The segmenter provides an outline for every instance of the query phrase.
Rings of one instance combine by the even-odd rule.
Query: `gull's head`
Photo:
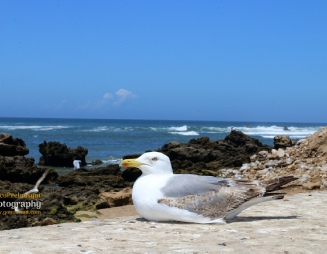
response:
[[[171,164],[169,157],[161,153],[157,152],[148,152],[135,159],[127,159],[123,160],[120,164],[120,166],[127,168],[135,167],[140,169],[144,175],[149,174],[172,174],[173,172]]]

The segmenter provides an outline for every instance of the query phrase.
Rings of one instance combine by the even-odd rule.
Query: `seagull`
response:
[[[24,193],[24,195],[26,195],[32,193],[37,193],[39,192],[38,188],[41,183],[44,179],[48,173],[49,171],[49,170],[48,168],[38,180],[33,188],[33,189],[30,190]]]
[[[132,199],[136,210],[144,219],[152,221],[176,221],[196,223],[223,223],[234,218],[242,211],[253,205],[266,201],[281,199],[284,197],[281,193],[273,193],[272,191],[278,190],[281,186],[298,179],[292,176],[283,177],[269,182],[265,184],[257,181],[237,180],[226,178],[219,178],[212,176],[204,176],[189,174],[174,174],[169,157],[159,152],[148,152],[135,159],[128,159],[122,160],[120,166],[127,168],[138,168],[142,171],[142,175],[138,178],[134,184],[132,192]]]
[[[73,161],[74,169],[79,169],[80,167],[81,160],[75,160]]]
[[[23,195],[26,195],[32,193],[37,193],[39,192],[38,188],[41,183],[44,179],[48,173],[49,171],[49,169],[47,169],[38,180],[35,185],[32,189],[24,193]],[[16,213],[20,213],[20,210],[18,205],[17,202],[13,208]]]

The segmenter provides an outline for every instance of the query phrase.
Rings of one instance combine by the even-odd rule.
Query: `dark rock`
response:
[[[47,217],[41,222],[42,227],[43,226],[44,226],[56,224],[58,223],[55,219]]]
[[[292,140],[291,140],[289,136],[275,136],[274,139],[274,149],[278,150],[280,148],[285,149],[285,148],[293,146]]]
[[[209,137],[205,137],[207,136],[196,139],[191,139],[189,142],[189,144],[195,144],[204,146],[205,145],[209,143],[210,141]]]
[[[23,156],[28,154],[29,153],[29,149],[27,148],[25,143],[22,139],[16,138],[14,139],[11,135],[3,133],[0,133],[0,155],[5,156]]]
[[[106,167],[95,168],[89,169],[81,169],[75,170],[67,174],[59,176],[57,182],[60,187],[71,187],[84,186],[88,186],[93,189],[97,189],[98,193],[100,189],[107,189],[104,191],[109,191],[113,188],[124,188],[124,179],[121,177],[119,165],[115,165],[109,165]]]
[[[23,216],[19,214],[10,214],[3,216],[0,219],[0,230],[7,230],[11,229],[18,228],[26,227],[30,225],[27,216]]]
[[[35,184],[37,180],[41,177],[45,170],[42,168],[38,168],[34,163],[34,158],[26,158],[22,156],[16,156],[12,157],[0,156],[0,179],[12,182],[19,182],[26,183]],[[57,179],[58,175],[52,168],[45,178],[43,183],[53,182]]]
[[[143,154],[129,154],[124,156],[123,155],[123,159],[132,159],[137,158]]]
[[[229,135],[225,137],[225,141],[231,144],[235,147],[246,146],[244,145],[250,144],[258,147],[259,146],[264,146],[259,140],[252,138],[249,136],[239,131],[234,130],[232,131],[231,131]]]
[[[40,201],[42,201],[41,213],[42,214],[38,216],[38,220],[41,221],[47,217],[52,218],[56,220],[61,220],[65,219],[65,221],[71,221],[75,220],[73,214],[68,211],[65,205],[66,197],[57,192],[49,191],[51,192],[45,192],[45,191],[41,193],[41,197]]]
[[[250,162],[250,157],[258,152],[262,150],[270,151],[272,147],[263,144],[258,140],[250,137],[239,131],[233,130],[224,140],[212,141],[207,137],[202,137],[198,139],[191,139],[187,144],[175,142],[168,143],[156,151],[164,153],[170,158],[175,173],[187,172],[197,174],[208,174],[208,170],[213,170],[218,173],[219,169],[230,167],[238,167],[245,163]]]
[[[67,199],[65,196],[52,190],[46,190],[42,187],[39,187],[40,193],[40,197],[33,199],[33,202],[40,202],[41,206],[39,207],[34,207],[29,210],[38,211],[38,214],[24,214],[24,208],[20,206],[21,214],[13,214],[14,210],[10,207],[0,207],[0,214],[8,214],[5,216],[0,216],[0,230],[4,230],[9,229],[25,227],[40,225],[44,225],[43,221],[47,218],[51,218],[56,221],[74,221],[74,217],[65,207],[65,203]],[[0,193],[5,194],[5,193],[18,194],[18,193],[22,194],[33,187],[35,183],[31,185],[23,183],[13,183],[6,181],[0,181]],[[31,202],[31,199],[17,198],[7,196],[0,199],[0,202],[12,202],[16,201],[25,202]]]
[[[47,166],[62,167],[73,167],[73,160],[81,160],[81,167],[87,164],[85,158],[88,153],[88,149],[82,148],[84,147],[79,146],[75,149],[67,147],[67,144],[62,144],[58,142],[47,142],[45,141],[39,145],[39,151],[42,155],[39,161],[39,165]]]
[[[134,168],[128,168],[124,170],[121,174],[121,175],[125,182],[126,181],[131,182],[135,182],[138,177],[141,176],[142,173],[140,169]]]
[[[99,210],[100,209],[110,208],[110,206],[107,202],[107,201],[101,198],[101,199],[98,200],[95,205],[95,208]]]
[[[104,163],[100,160],[94,160],[96,161],[92,161],[91,164],[92,165],[100,165]]]
[[[64,187],[88,186],[90,187],[98,189],[103,188],[120,188],[124,187],[124,179],[119,176],[107,175],[109,176],[100,176],[84,174],[79,174],[81,175],[65,175],[59,176],[58,182],[59,186]]]

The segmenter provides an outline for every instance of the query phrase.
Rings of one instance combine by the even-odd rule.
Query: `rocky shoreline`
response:
[[[175,173],[187,173],[244,179],[252,179],[269,180],[273,178],[292,174],[300,179],[290,185],[285,191],[297,189],[298,193],[318,189],[323,190],[327,188],[327,126],[296,145],[288,137],[280,136],[275,137],[274,147],[267,146],[239,131],[232,131],[224,140],[212,141],[205,137],[197,139],[192,139],[187,143],[172,142],[164,145],[157,150],[170,156]],[[129,169],[122,171],[118,165],[107,165],[109,166],[86,169],[82,168],[64,175],[58,175],[54,169],[50,169],[39,188],[40,197],[37,201],[42,203],[39,215],[9,214],[0,218],[0,230],[24,227],[46,225],[67,222],[80,221],[74,215],[77,210],[87,210],[94,211],[100,209],[131,204],[131,188],[134,182],[140,174],[139,169]],[[25,157],[29,152],[23,140],[7,134],[0,134],[0,193],[23,193],[31,189],[46,170],[37,166],[32,158]],[[70,163],[74,159],[81,159],[84,163],[87,149],[80,147],[74,150],[56,142],[46,142],[40,145],[43,165],[54,166],[45,163],[53,162]],[[0,197],[0,202],[15,202],[16,198]],[[0,212],[8,211],[8,207],[1,206]],[[135,157],[139,155],[127,155],[123,158]],[[31,201],[26,198],[19,201]],[[60,157],[62,153],[65,158]]]

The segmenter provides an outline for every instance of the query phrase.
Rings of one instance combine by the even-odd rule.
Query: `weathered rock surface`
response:
[[[34,163],[35,162],[33,158],[26,158],[24,155],[28,154],[29,150],[26,146],[24,141],[18,138],[13,138],[10,134],[1,133],[0,136],[0,181],[8,181],[14,183],[22,183],[35,184],[36,182],[42,175],[45,170],[37,167]],[[47,176],[43,183],[47,183],[56,180],[58,174],[54,170],[50,170]],[[0,187],[1,190],[1,184]]]
[[[43,174],[45,169],[36,167],[33,158],[26,158],[22,155],[28,154],[28,151],[23,140],[15,138],[7,134],[0,134],[1,144],[4,144],[1,149],[3,149],[0,156],[0,194],[2,194],[0,198],[0,203],[2,203],[0,207],[0,230],[30,226],[35,225],[41,225],[42,221],[47,216],[58,222],[63,221],[74,221],[74,217],[72,215],[63,205],[63,197],[49,192],[48,195],[42,195],[40,199],[32,200],[36,202],[41,202],[41,215],[32,215],[12,214],[4,216],[5,213],[13,211],[13,207],[8,207],[8,205],[3,205],[3,203],[10,204],[13,202],[31,202],[31,199],[19,199],[3,195],[8,193],[15,194],[22,194],[32,189],[38,180]],[[46,192],[43,184],[48,184],[57,180],[58,175],[53,169],[49,169],[49,172],[38,188],[41,193]]]
[[[121,175],[123,177],[124,181],[130,182],[132,183],[136,181],[139,176],[141,176],[142,172],[139,169],[135,168],[128,168],[124,170]]]
[[[44,188],[43,183],[39,188],[41,198],[35,200],[42,203],[40,211],[41,215],[11,215],[0,218],[0,229],[7,229],[38,225],[44,225],[48,223],[50,218],[52,222],[56,221],[57,223],[70,221],[74,221],[74,215],[75,211],[93,209],[103,198],[99,197],[99,193],[115,193],[129,186],[130,182],[125,182],[121,176],[121,172],[118,165],[110,165],[106,167],[89,169],[79,169],[67,174],[58,176],[56,179],[55,184],[51,184],[50,187]],[[14,183],[7,181],[0,181],[0,193],[23,193],[33,188],[39,177],[29,179],[34,184]],[[117,200],[111,199],[110,205],[104,206],[98,206],[98,209],[113,206],[129,204],[125,202],[126,197],[121,197],[121,201],[117,195]],[[15,199],[5,198],[0,201],[11,202],[15,201]],[[31,201],[26,199],[20,199],[20,201]],[[14,210],[6,208],[2,210]],[[130,193],[125,193],[125,195],[130,195]]]
[[[42,227],[26,228],[2,231],[0,233],[1,242],[0,253],[52,253],[56,254],[67,253],[250,253],[271,253],[276,254],[285,253],[311,253],[322,254],[326,253],[327,232],[325,220],[327,216],[327,203],[325,199],[327,191],[319,192],[304,193],[288,196],[283,200],[265,202],[252,207],[242,212],[233,222],[225,224],[158,223],[145,221],[136,216],[114,218],[101,220],[95,219],[81,223],[67,223]]]
[[[278,150],[280,148],[285,149],[285,148],[293,146],[293,143],[289,136],[284,136],[278,135],[280,136],[275,136],[274,139],[274,149]]]
[[[58,223],[66,221],[75,221],[73,214],[76,210],[85,209],[94,209],[95,204],[100,200],[99,194],[102,192],[117,192],[132,185],[131,179],[125,174],[126,181],[122,175],[119,165],[108,165],[110,166],[96,168],[75,170],[68,174],[60,176],[51,168],[42,183],[38,188],[41,196],[37,201],[41,203],[40,215],[34,215],[30,214],[22,216],[21,214],[0,217],[0,229],[7,229],[38,225],[46,225],[52,223]],[[18,155],[20,150],[12,147],[13,146],[21,146],[25,144],[22,140],[14,139],[9,135],[1,135],[3,141],[11,144],[11,146],[3,146],[10,150],[2,154],[11,154],[14,156],[4,156],[0,155],[0,194],[9,193],[18,193],[22,194],[33,188],[37,181],[43,174],[46,169],[37,167],[34,163],[34,159]],[[61,154],[65,154],[63,159],[66,159],[70,156],[84,156],[84,162],[87,150],[81,148],[73,150],[64,145],[57,143],[52,143],[48,146],[40,146],[51,151],[47,158],[58,159]],[[7,197],[1,197],[0,202],[29,202],[29,199],[18,199]],[[1,213],[13,211],[13,207],[8,207],[0,206]],[[11,153],[10,151],[18,151],[17,153]],[[20,140],[16,141],[11,142],[10,140]],[[65,157],[68,153],[69,156]]]
[[[0,156],[0,179],[4,181],[17,182],[35,184],[37,180],[41,177],[45,169],[39,168],[34,164],[34,158],[26,158],[23,156],[15,156],[11,157],[7,156]],[[58,174],[54,170],[50,170],[47,176],[43,183],[46,183],[57,180]]]
[[[21,139],[17,138],[13,138],[12,135],[3,133],[0,133],[0,155],[3,156],[23,156],[28,154],[29,153],[29,149],[26,146],[25,142]]]
[[[60,175],[57,180],[57,183],[62,187],[87,186],[100,189],[105,188],[111,190],[107,188],[124,188],[124,179],[120,175],[120,169],[119,165],[115,164],[116,165],[109,165],[105,167],[93,168],[88,169],[82,168],[71,172],[64,175]]]
[[[48,192],[44,191],[43,192],[44,188],[40,188],[40,198],[31,199],[23,198],[16,199],[12,198],[3,198],[0,202],[40,202],[40,208],[36,208],[34,207],[28,210],[29,211],[38,212],[38,214],[24,214],[25,210],[26,209],[20,208],[21,213],[13,214],[13,208],[7,207],[6,208],[2,207],[0,209],[0,213],[2,214],[0,218],[0,230],[4,230],[9,229],[34,226],[47,225],[48,223],[44,221],[47,217],[47,220],[51,219],[57,223],[64,222],[71,222],[75,221],[73,214],[67,210],[65,206],[67,198],[59,193],[55,192]],[[20,190],[27,190],[32,188],[34,186],[28,186],[24,184],[12,184],[8,182],[2,182],[3,185],[1,189],[4,187],[9,188],[11,193],[25,193]],[[2,193],[6,193],[1,190],[0,191]]]
[[[210,141],[208,137],[204,137],[197,139],[192,139],[186,144],[175,142],[168,143],[156,151],[162,152],[171,158],[172,165],[175,173],[191,173],[207,175],[220,175],[219,170],[226,167],[240,167],[243,163],[250,162],[250,157],[254,154],[260,151],[270,151],[272,147],[263,144],[259,141],[246,135],[239,131],[233,130],[224,140]]]
[[[73,167],[73,160],[81,160],[81,166],[86,165],[86,156],[88,153],[88,149],[79,146],[76,148],[69,148],[66,144],[62,144],[58,142],[47,142],[45,141],[39,145],[39,151],[42,155],[40,159],[38,164],[43,166],[64,167]]]
[[[222,176],[226,177],[250,179],[268,180],[274,178],[289,175],[297,176],[299,179],[296,184],[303,190],[322,189],[327,189],[327,126],[319,131],[308,137],[299,144],[292,147],[287,147],[285,150],[280,148],[277,150],[273,149],[271,153],[267,153],[263,156],[262,152],[257,153],[251,157],[251,163],[246,163],[239,169],[225,169],[221,171]]]
[[[103,192],[99,194],[99,197],[104,200],[105,200],[108,205],[106,208],[109,207],[115,207],[120,206],[129,205],[133,204],[132,199],[132,189],[130,188],[126,188],[118,192]]]

